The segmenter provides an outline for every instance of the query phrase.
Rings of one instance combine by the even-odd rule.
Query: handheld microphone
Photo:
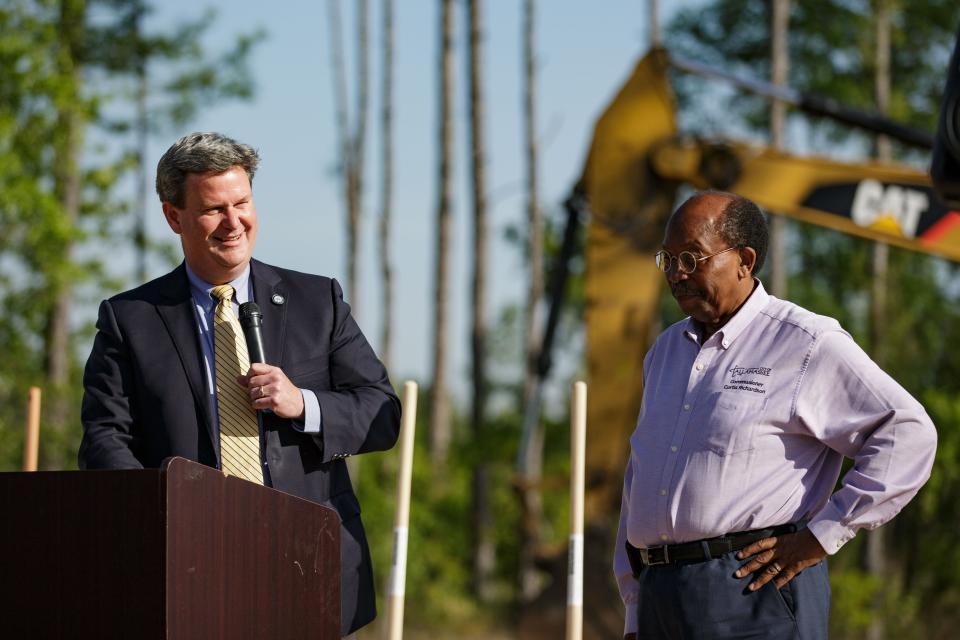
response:
[[[239,310],[239,322],[242,328],[247,346],[250,363],[266,363],[265,359],[261,332],[262,320],[262,316],[258,306],[255,302],[247,302],[240,305]]]

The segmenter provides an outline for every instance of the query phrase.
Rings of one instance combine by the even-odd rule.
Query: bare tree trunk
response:
[[[884,341],[886,329],[889,246],[883,242],[874,242],[872,257],[871,330],[872,357],[881,367],[885,364]],[[873,610],[867,632],[867,640],[882,640],[886,635],[886,626],[882,614],[886,590],[884,586],[888,570],[886,562],[887,540],[887,528],[882,526],[867,533],[865,555],[865,568],[868,574],[877,577],[880,588],[874,596],[871,606]],[[877,110],[884,115],[888,112],[890,100],[890,47],[891,9],[889,0],[875,0],[876,29],[875,56],[875,98]],[[876,153],[879,160],[889,163],[892,159],[892,151],[889,138],[880,134],[876,139]]]
[[[885,359],[882,346],[886,330],[887,302],[887,271],[889,248],[887,244],[875,241],[873,248],[872,271],[873,269],[871,339],[872,355],[877,363],[883,365]],[[876,31],[875,70],[875,99],[878,112],[885,115],[889,110],[891,85],[890,68],[890,52],[891,6],[889,0],[875,0]],[[890,139],[882,134],[875,138],[877,159],[883,162],[892,162],[892,149]]]
[[[138,284],[148,281],[148,272],[147,261],[148,255],[146,226],[149,183],[147,164],[149,126],[147,108],[147,99],[148,89],[145,52],[141,50],[142,45],[138,44],[136,79],[137,84],[136,97],[137,116],[136,121],[136,141],[138,157],[136,218],[134,234],[134,242],[137,253],[137,276]],[[146,8],[141,4],[136,15],[136,30],[138,43],[142,36],[143,18]]]
[[[789,54],[788,39],[790,0],[773,0],[771,26],[772,35],[771,50],[772,84],[783,85],[787,83],[789,72]],[[787,256],[786,238],[788,223],[782,215],[773,215],[771,219],[770,240],[770,281],[772,294],[780,298],[786,298],[788,277],[786,260]],[[783,146],[786,106],[782,101],[774,100],[771,104],[770,129],[771,148],[779,149]]]
[[[60,47],[58,53],[58,64],[64,77],[69,79],[71,96],[58,105],[59,129],[64,132],[62,140],[56,147],[55,189],[67,225],[70,230],[75,228],[79,217],[81,190],[79,159],[81,146],[83,118],[80,104],[81,69],[77,53],[81,45],[85,11],[84,0],[60,0],[58,27]],[[55,386],[67,385],[69,372],[69,315],[71,299],[70,285],[62,273],[57,273],[51,283],[53,302],[48,316],[46,330],[46,373],[49,382]],[[72,251],[72,238],[66,238],[64,250],[65,262],[69,262]]]
[[[359,0],[357,19],[357,99],[355,123],[350,155],[348,211],[348,276],[352,313],[355,318],[359,316],[360,298],[360,277],[359,273],[360,255],[359,239],[362,225],[363,203],[363,185],[366,129],[368,110],[368,80],[369,76],[368,45],[368,0]]]
[[[382,120],[381,214],[379,222],[379,257],[381,268],[382,294],[382,320],[381,359],[389,371],[392,352],[393,296],[392,284],[393,279],[390,255],[390,231],[392,208],[393,182],[393,34],[393,0],[383,0],[383,75],[381,112]]]
[[[58,274],[56,282],[52,283],[54,291],[53,303],[48,314],[46,325],[46,372],[48,382],[55,387],[65,387],[69,377],[69,320],[71,305],[71,284]],[[76,164],[80,141],[79,122],[75,121],[66,127],[68,132],[63,147],[63,152],[67,156],[57,161],[60,166],[59,179],[61,190],[60,204],[69,227],[75,227],[79,208],[80,181]],[[72,240],[66,243],[66,255],[72,255]]]
[[[353,131],[350,126],[347,101],[348,94],[339,0],[328,0],[333,93],[340,160],[339,167],[346,213],[347,248],[346,255],[347,267],[346,294],[351,304],[353,317],[358,318],[360,314],[359,249],[359,240],[362,223],[364,158],[366,125],[368,106],[368,0],[360,0],[357,11],[357,99]],[[350,474],[356,477],[360,470],[360,457],[351,457],[347,463]]]
[[[435,279],[433,369],[431,407],[430,450],[432,462],[440,469],[444,467],[452,435],[449,401],[446,386],[447,304],[448,275],[447,268],[447,258],[451,228],[451,193],[452,127],[451,112],[453,72],[452,42],[453,38],[453,0],[440,0],[440,29],[438,143],[439,147]]]
[[[347,268],[346,288],[350,300],[354,316],[359,316],[359,238],[362,222],[363,178],[366,123],[368,108],[368,80],[369,74],[367,33],[368,19],[368,0],[360,0],[357,12],[357,103],[353,129],[351,130],[347,102],[348,94],[339,0],[328,0],[330,32],[331,59],[336,125],[340,155],[340,169],[346,214],[347,248],[346,254]]]
[[[892,11],[891,0],[875,0],[876,27],[875,74],[875,98],[877,110],[882,114],[888,114],[890,104],[891,82],[891,15]],[[877,158],[884,162],[892,162],[892,147],[890,139],[883,135],[877,135],[876,140],[876,145]]]
[[[69,233],[63,238],[62,265],[48,275],[51,294],[51,305],[47,314],[45,337],[45,370],[47,381],[52,389],[46,421],[59,431],[67,428],[69,407],[66,395],[70,372],[70,317],[72,297],[72,285],[69,269],[73,251],[73,231],[78,224],[81,201],[81,178],[79,160],[81,150],[84,119],[80,88],[82,83],[81,64],[79,58],[85,21],[85,0],[61,0],[57,27],[60,46],[58,53],[58,65],[61,73],[68,83],[70,95],[57,105],[59,123],[58,128],[64,135],[56,147],[55,189]],[[56,460],[54,465],[60,467],[65,461]]]
[[[338,172],[340,176],[343,200],[346,211],[346,224],[348,235],[350,227],[350,201],[352,191],[350,181],[350,158],[352,146],[347,111],[347,98],[348,94],[345,63],[339,0],[328,0],[328,14],[332,88],[337,136],[338,154]],[[348,272],[349,268],[350,245],[348,239]]]
[[[543,247],[541,214],[538,198],[538,151],[536,137],[536,66],[534,42],[535,30],[535,0],[525,0],[522,31],[524,79],[524,107],[526,166],[526,187],[528,278],[527,302],[525,312],[525,352],[524,407],[539,400],[536,392],[537,358],[541,344],[539,325],[538,308],[543,295]],[[540,484],[542,472],[543,436],[542,424],[538,422],[530,435],[527,449],[523,452],[522,471],[518,487],[521,498],[521,543],[519,563],[520,594],[522,601],[528,602],[536,596],[541,586],[535,567],[535,560],[541,537],[542,503]]]
[[[469,93],[474,252],[472,284],[472,395],[471,427],[475,442],[481,442],[485,423],[488,388],[486,368],[487,334],[486,311],[487,232],[487,209],[485,165],[486,161],[484,128],[483,61],[482,57],[483,33],[481,0],[467,0],[468,9],[469,73]],[[496,550],[492,534],[492,518],[489,496],[489,468],[482,458],[478,458],[472,473],[472,505],[471,532],[473,539],[473,567],[472,584],[474,595],[482,602],[488,602],[492,598],[491,579],[494,570]]]
[[[650,34],[650,43],[651,47],[659,47],[662,43],[661,34],[659,25],[658,8],[657,0],[648,0],[648,15]]]

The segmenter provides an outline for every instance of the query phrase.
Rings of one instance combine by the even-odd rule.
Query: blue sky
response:
[[[207,109],[189,126],[151,141],[151,168],[172,140],[192,130],[217,130],[254,145],[263,156],[254,191],[261,226],[254,256],[271,264],[345,279],[344,216],[336,175],[336,139],[331,89],[326,2],[302,0],[213,2],[169,0],[158,4],[151,23],[159,29],[196,16],[208,5],[217,10],[216,22],[204,42],[213,50],[225,48],[235,34],[263,27],[269,36],[257,48],[251,62],[257,90],[255,100]],[[395,273],[393,380],[398,383],[410,377],[426,383],[430,375],[436,183],[436,78],[438,3],[434,0],[398,0],[395,4],[395,183],[392,251]],[[540,199],[546,209],[557,209],[582,168],[594,121],[648,46],[647,3],[636,0],[537,2],[538,101],[537,112],[540,147]],[[522,303],[525,278],[520,254],[503,240],[504,229],[524,221],[521,59],[521,2],[494,0],[486,3],[485,91],[491,228],[490,321],[503,306]],[[463,55],[464,3],[456,2],[457,57],[456,68],[454,240],[450,264],[450,384],[461,399],[465,397],[469,348],[470,206],[466,141],[465,60]],[[380,289],[376,260],[376,218],[379,208],[379,135],[380,1],[371,1],[371,108],[368,125],[365,219],[363,227],[359,323],[376,348],[380,333]],[[149,201],[149,232],[152,238],[174,240],[155,198]],[[342,2],[348,63],[353,62],[353,1]],[[661,9],[664,24],[678,3]],[[348,302],[357,299],[356,292],[346,291]],[[151,275],[160,275],[162,267],[156,264]]]

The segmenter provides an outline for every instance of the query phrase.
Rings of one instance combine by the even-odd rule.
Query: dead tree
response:
[[[61,211],[64,226],[71,231],[62,240],[62,254],[68,262],[74,251],[74,231],[79,223],[82,194],[80,157],[82,149],[85,119],[81,91],[83,79],[81,54],[83,46],[86,4],[83,0],[60,0],[56,25],[59,43],[56,59],[58,72],[65,80],[65,85],[71,96],[56,105],[57,130],[62,133],[54,146],[54,188]],[[44,340],[45,371],[47,382],[53,391],[47,420],[55,429],[63,431],[68,428],[68,385],[70,373],[70,319],[73,293],[71,277],[53,279],[50,288],[51,303],[47,310]]]
[[[383,0],[383,70],[381,115],[382,133],[381,212],[379,220],[379,256],[382,286],[382,320],[381,359],[389,371],[392,351],[393,297],[393,274],[390,256],[390,233],[392,209],[393,183],[393,32],[393,0]]]
[[[525,357],[523,397],[525,406],[539,400],[536,396],[537,359],[540,347],[538,308],[543,295],[543,246],[541,213],[538,197],[538,150],[536,136],[536,65],[534,40],[535,30],[535,0],[525,0],[523,7],[522,44],[523,54],[523,118],[525,126],[527,240],[528,280],[525,313]],[[532,433],[524,434],[517,482],[521,509],[521,540],[519,564],[519,581],[521,601],[530,601],[538,594],[539,582],[534,563],[540,540],[540,525],[542,517],[542,500],[539,487],[542,474],[543,426],[538,422],[532,426]]]
[[[789,71],[789,59],[788,36],[790,5],[790,0],[773,0],[771,23],[771,56],[772,84],[783,85],[787,83]],[[776,297],[785,298],[787,294],[787,277],[786,248],[787,221],[782,215],[774,215],[771,220],[770,229],[770,270],[771,290]],[[783,102],[775,100],[771,103],[770,130],[771,147],[778,150],[782,145],[786,110],[786,106]]]
[[[487,342],[486,301],[487,244],[488,236],[485,162],[486,158],[484,130],[483,55],[482,0],[467,0],[469,75],[470,152],[473,204],[473,253],[471,350],[472,354],[472,400],[471,425],[474,441],[482,441],[485,420],[488,390],[486,363]],[[472,472],[472,504],[471,531],[473,539],[473,572],[472,579],[474,595],[482,602],[488,602],[492,596],[490,583],[494,568],[496,550],[491,530],[492,518],[489,494],[489,471],[487,463],[480,457]]]
[[[449,244],[451,229],[451,205],[452,193],[451,174],[453,141],[451,111],[453,75],[453,0],[440,0],[440,20],[439,31],[440,49],[438,60],[439,91],[437,204],[436,215],[433,365],[432,393],[430,411],[430,451],[432,462],[439,468],[444,467],[452,435],[450,408],[446,385],[446,375],[448,263]]]
[[[360,295],[359,272],[359,237],[362,224],[363,199],[364,156],[368,107],[368,0],[359,0],[357,7],[357,94],[356,107],[352,129],[348,114],[348,87],[344,57],[339,0],[329,0],[328,7],[330,30],[331,60],[336,126],[338,133],[339,164],[346,214],[347,244],[346,261],[347,277],[346,282],[348,294],[351,300],[354,316],[358,315]]]
[[[873,359],[881,366],[885,365],[884,338],[887,332],[887,301],[889,246],[881,242],[874,242],[872,250],[871,333],[871,350]],[[879,113],[885,114],[889,111],[891,84],[890,68],[891,44],[891,3],[887,0],[875,0],[875,43],[874,60],[875,64],[874,83],[876,108]],[[878,584],[885,585],[888,571],[886,559],[887,547],[887,527],[882,526],[867,533],[864,562],[866,572],[878,579]],[[886,627],[882,614],[886,589],[882,586],[875,594],[870,606],[873,611],[867,631],[867,640],[880,640],[886,637]],[[890,139],[879,134],[876,138],[876,158],[882,162],[889,162],[893,159]]]

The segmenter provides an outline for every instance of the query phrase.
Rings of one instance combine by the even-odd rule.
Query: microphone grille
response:
[[[260,317],[261,313],[258,305],[254,302],[250,301],[240,305],[239,310],[239,319],[242,320],[247,318]]]

